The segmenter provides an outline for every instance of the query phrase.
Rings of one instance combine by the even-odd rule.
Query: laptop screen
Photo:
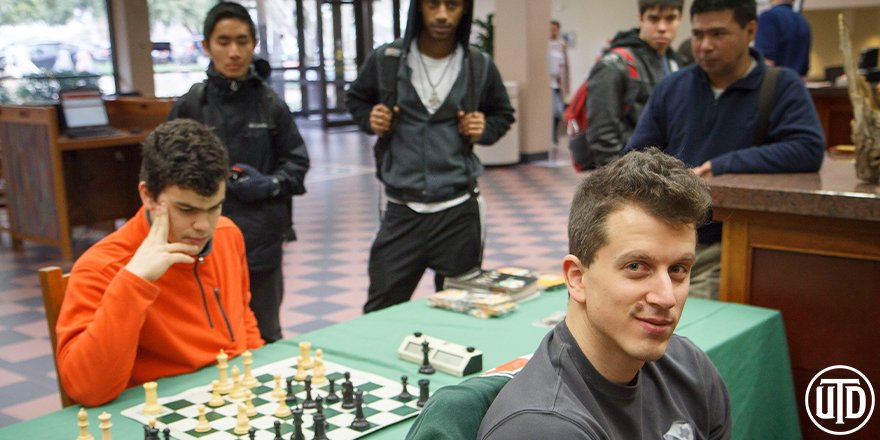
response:
[[[96,126],[105,126],[109,125],[108,117],[100,91],[94,90],[72,90],[62,92],[60,96],[62,111],[67,128],[76,128]]]

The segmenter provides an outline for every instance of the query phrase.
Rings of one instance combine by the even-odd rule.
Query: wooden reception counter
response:
[[[109,124],[123,131],[113,136],[72,139],[60,134],[57,112],[55,106],[0,106],[0,144],[11,235],[14,247],[20,246],[23,239],[58,246],[64,259],[72,259],[71,226],[88,224],[128,217],[134,214],[141,204],[136,191],[140,162],[139,145],[149,131],[165,120],[173,104],[172,100],[127,97],[107,101]]]
[[[802,430],[806,438],[823,438],[807,417],[803,407],[804,392],[812,377],[826,367],[843,364],[858,369],[875,383],[880,382],[880,330],[875,316],[880,307],[880,186],[858,181],[852,159],[843,161],[826,158],[819,173],[791,174],[734,174],[718,176],[710,180],[715,219],[724,222],[721,285],[721,300],[764,306],[782,311],[788,338]],[[880,419],[875,416],[859,433],[858,438],[880,438]]]

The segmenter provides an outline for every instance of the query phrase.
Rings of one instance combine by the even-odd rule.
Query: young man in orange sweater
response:
[[[221,348],[232,356],[263,345],[253,313],[248,306],[250,297],[245,248],[241,232],[229,219],[220,216],[229,169],[227,153],[222,143],[208,127],[191,120],[176,120],[159,126],[143,143],[139,190],[143,206],[125,225],[87,250],[74,264],[57,326],[57,359],[63,387],[74,400],[88,406],[100,405],[117,397],[124,389],[166,376],[189,372],[214,363]]]

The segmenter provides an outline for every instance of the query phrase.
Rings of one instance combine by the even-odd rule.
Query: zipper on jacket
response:
[[[204,257],[199,256],[196,263],[194,264],[193,269],[194,275],[198,285],[203,303],[203,307],[206,314],[209,325],[213,330],[213,325],[208,308],[205,292],[199,277],[198,270],[198,265],[204,262]]]
[[[220,300],[220,288],[214,288],[214,294],[219,308],[228,330],[232,342],[235,342],[234,334],[227,316]]]

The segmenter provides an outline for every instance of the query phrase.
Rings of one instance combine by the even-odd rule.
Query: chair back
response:
[[[39,277],[47,323],[48,327],[59,390],[62,406],[67,407],[76,403],[68,396],[62,385],[56,357],[57,344],[56,329],[56,325],[64,298],[68,281],[69,274],[64,274],[60,268],[56,266],[52,266],[39,269]]]

